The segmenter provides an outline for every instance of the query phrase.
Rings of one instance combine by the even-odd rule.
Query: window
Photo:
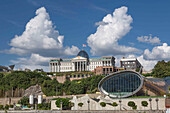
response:
[[[138,75],[134,73],[120,73],[122,74],[118,74],[111,77],[105,80],[102,85],[103,90],[104,90],[109,93],[115,95],[120,95],[120,91],[122,96],[125,95],[132,94],[132,92],[133,92],[140,86],[141,82],[141,81]]]

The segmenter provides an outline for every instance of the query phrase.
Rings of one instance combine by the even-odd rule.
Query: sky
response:
[[[0,3],[0,65],[7,66],[15,64],[15,69],[21,68],[23,69],[28,68],[33,70],[37,68],[42,68],[46,71],[49,71],[48,67],[50,58],[74,58],[80,50],[83,49],[88,53],[90,57],[113,56],[116,58],[116,66],[120,66],[120,60],[122,57],[131,58],[137,58],[143,66],[145,71],[149,71],[154,68],[155,64],[159,61],[163,60],[168,61],[170,60],[170,31],[169,33],[170,25],[170,1],[168,0],[160,1],[162,0],[47,0],[1,0]],[[88,47],[82,47],[83,43]]]

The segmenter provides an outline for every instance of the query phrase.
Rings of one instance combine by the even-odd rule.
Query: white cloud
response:
[[[142,54],[141,56],[137,57],[137,58],[142,65],[145,71],[151,71],[153,69],[157,62],[157,60],[145,60]]]
[[[123,57],[128,58],[137,58],[138,60],[142,65],[144,70],[147,71],[151,71],[153,69],[157,62],[157,60],[148,60],[144,59],[143,55],[139,56],[132,54],[128,54],[130,55],[124,55],[126,56],[121,55],[115,56],[115,65],[118,67],[120,67],[120,61]]]
[[[50,19],[49,15],[44,7],[42,7],[36,10],[36,16],[29,21],[26,25],[25,30],[20,36],[16,35],[11,41],[9,45],[12,46],[10,50],[7,51],[12,54],[24,55],[28,55],[34,53],[39,54],[43,56],[57,56],[57,57],[69,55],[76,55],[79,50],[76,46],[68,47],[63,47],[63,44],[64,36],[59,35],[59,31],[55,30],[56,27],[55,27]]]
[[[43,68],[44,70],[48,71],[48,69],[49,65],[48,67],[49,63],[48,65],[49,60],[53,57],[45,57],[41,56],[38,54],[31,54],[30,58],[19,58],[16,60],[11,60],[12,63],[17,64],[17,67],[20,68],[24,69],[27,68],[33,70],[34,70],[38,68],[39,70],[39,68]]]
[[[16,67],[21,68],[29,68],[33,70],[37,68],[42,68],[46,71],[48,71],[49,64],[48,63],[50,59],[50,58],[57,57],[64,57],[72,55],[76,55],[79,51],[78,47],[77,47],[73,45],[70,47],[66,46],[65,48],[63,45],[64,36],[59,35],[59,31],[55,30],[56,26],[55,27],[50,19],[49,15],[44,7],[42,7],[36,10],[36,16],[29,21],[26,25],[25,30],[20,36],[16,35],[11,41],[9,45],[12,46],[10,50],[6,50],[4,51],[5,53],[21,55],[27,55],[27,57],[23,58],[24,57],[19,58],[16,60],[11,60],[12,63],[16,64]]]
[[[160,39],[157,37],[156,36],[152,38],[151,34],[150,36],[145,36],[137,37],[137,40],[140,42],[144,42],[154,44],[160,44]]]
[[[87,40],[88,45],[91,47],[91,51],[92,55],[111,55],[109,54],[116,55],[120,55],[128,53],[136,52],[140,51],[138,49],[131,47],[129,47],[121,45],[118,44],[118,40],[119,40],[129,32],[132,27],[129,25],[131,24],[133,20],[131,16],[126,14],[128,9],[127,7],[122,7],[117,9],[113,12],[113,16],[110,14],[106,15],[101,22],[98,22],[98,27],[96,33],[90,35]],[[104,24],[102,23],[108,23],[106,24],[102,25]]]
[[[149,51],[149,49],[145,49],[144,53],[144,57],[145,59],[158,60],[170,60],[170,45],[169,47],[167,43],[163,43],[163,45],[161,46],[157,46],[152,49],[152,51]]]

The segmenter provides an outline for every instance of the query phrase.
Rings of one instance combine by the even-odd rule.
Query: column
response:
[[[77,72],[78,70],[78,61],[77,63]]]
[[[56,62],[56,72],[58,72],[58,66]]]
[[[51,63],[49,63],[49,69],[51,73]]]
[[[53,68],[54,70],[53,62],[52,64],[52,72],[54,71]]]
[[[82,66],[82,71],[84,71],[84,60]]]
[[[87,71],[86,61],[85,64],[85,71]]]
[[[81,72],[81,67],[82,63],[80,60],[80,70]]]
[[[54,63],[54,72],[56,72],[56,63]]]

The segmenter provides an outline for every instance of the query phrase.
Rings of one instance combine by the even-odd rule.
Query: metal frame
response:
[[[109,74],[109,75],[105,77],[99,82],[98,87],[99,91],[103,94],[110,97],[114,98],[119,97],[119,98],[124,97],[128,97],[133,95],[134,94],[135,94],[142,88],[144,80],[144,76],[143,76],[139,73],[135,71],[130,71],[124,70],[126,71],[121,71]],[[133,90],[132,94],[124,95],[120,96],[122,95],[119,96],[111,94],[110,94],[107,92],[102,88],[102,84],[107,80],[113,76],[118,75],[116,74],[121,74],[122,73],[136,73],[134,74],[138,75],[139,79],[140,77],[141,82],[140,86],[134,91]]]

